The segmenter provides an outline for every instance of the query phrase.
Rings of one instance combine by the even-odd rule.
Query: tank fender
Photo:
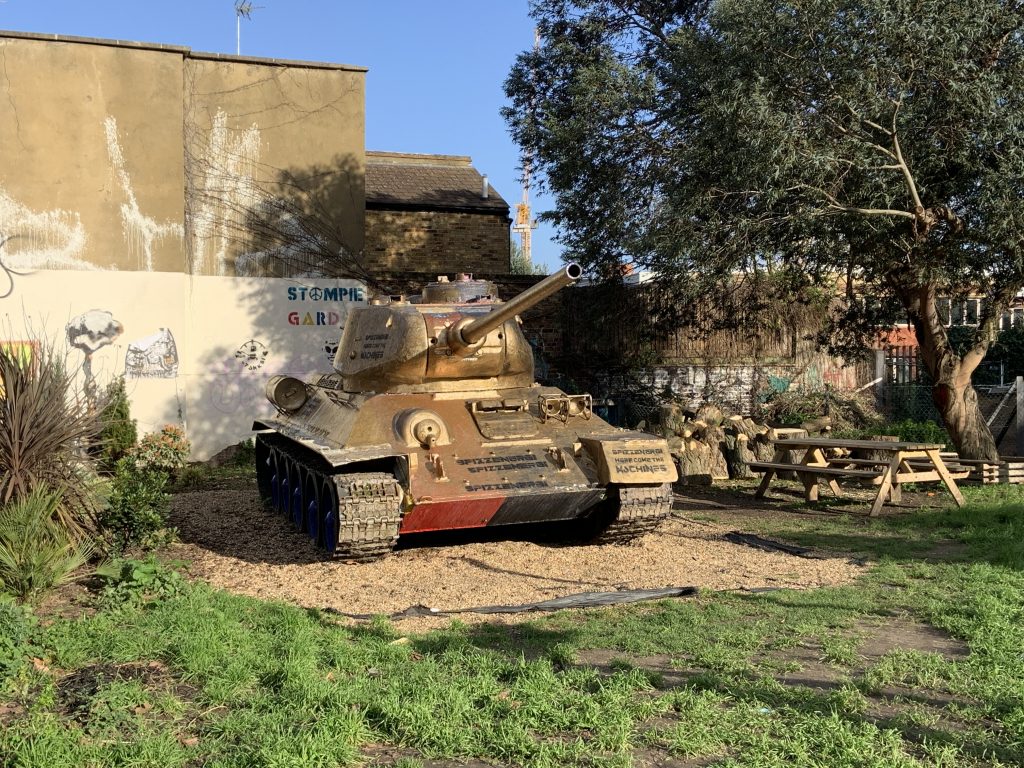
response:
[[[665,439],[633,432],[620,435],[581,437],[580,443],[596,466],[599,483],[604,484],[612,483],[621,485],[658,484],[666,482],[674,482],[679,478],[677,469]]]
[[[340,467],[358,462],[389,458],[405,457],[406,453],[395,449],[392,445],[385,443],[354,447],[340,447],[315,434],[310,429],[272,420],[260,421],[253,422],[253,430],[259,432],[273,431],[306,448],[320,455],[334,467]]]

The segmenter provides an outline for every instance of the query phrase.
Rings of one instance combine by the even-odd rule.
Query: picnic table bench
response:
[[[750,462],[750,470],[765,473],[755,495],[758,499],[764,496],[773,478],[780,472],[795,472],[805,487],[805,498],[809,501],[818,501],[819,483],[824,482],[837,497],[842,495],[837,480],[845,478],[867,480],[879,487],[869,514],[876,517],[886,500],[899,502],[901,485],[908,483],[942,482],[960,507],[965,503],[955,481],[966,477],[970,470],[959,464],[951,471],[939,453],[944,446],[937,444],[876,440],[853,440],[791,436],[774,440],[775,454],[771,462]],[[869,450],[881,455],[876,459],[825,456],[825,449]],[[804,450],[804,455],[799,464],[784,460],[792,450]]]

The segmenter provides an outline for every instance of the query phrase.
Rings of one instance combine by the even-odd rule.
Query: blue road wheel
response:
[[[338,503],[337,492],[332,478],[328,476],[323,478],[321,485],[320,502],[320,507],[322,523],[322,540],[324,549],[331,555],[336,551],[338,543]]]
[[[306,533],[315,544],[319,544],[321,527],[320,498],[320,477],[318,473],[307,469],[304,480],[304,494]]]
[[[302,471],[302,467],[294,460],[289,462],[289,473],[288,471],[290,492],[289,515],[291,521],[294,528],[300,531],[304,529],[304,513]]]
[[[289,468],[290,461],[287,457],[279,454],[276,463],[279,482],[279,487],[277,501],[275,505],[276,511],[283,516],[288,517],[290,513],[291,486]]]

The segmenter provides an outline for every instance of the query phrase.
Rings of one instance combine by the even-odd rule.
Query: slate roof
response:
[[[482,197],[483,177],[472,165],[471,158],[464,156],[432,155],[367,151],[366,156],[366,208],[374,209],[473,211],[509,215],[509,204],[488,184],[488,198]]]

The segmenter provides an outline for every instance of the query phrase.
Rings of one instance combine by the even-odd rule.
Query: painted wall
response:
[[[179,47],[0,32],[0,342],[40,336],[64,343],[86,386],[100,388],[116,375],[126,375],[134,414],[143,433],[175,421],[185,425],[198,460],[248,436],[253,416],[269,408],[262,394],[264,379],[278,372],[301,374],[330,368],[325,348],[336,345],[348,306],[366,297],[361,283],[328,279],[343,260],[336,254],[358,254],[363,248],[364,182],[364,69],[353,67],[200,55]]]
[[[350,307],[366,302],[365,287],[353,280],[215,277],[165,273],[41,270],[16,278],[13,294],[4,301],[0,318],[0,341],[43,338],[63,348],[84,389],[93,385],[100,392],[114,377],[124,375],[140,433],[155,431],[167,423],[182,423],[193,444],[193,458],[201,461],[225,447],[250,437],[252,420],[273,411],[263,394],[266,379],[279,373],[303,377],[331,370],[331,361]]]

